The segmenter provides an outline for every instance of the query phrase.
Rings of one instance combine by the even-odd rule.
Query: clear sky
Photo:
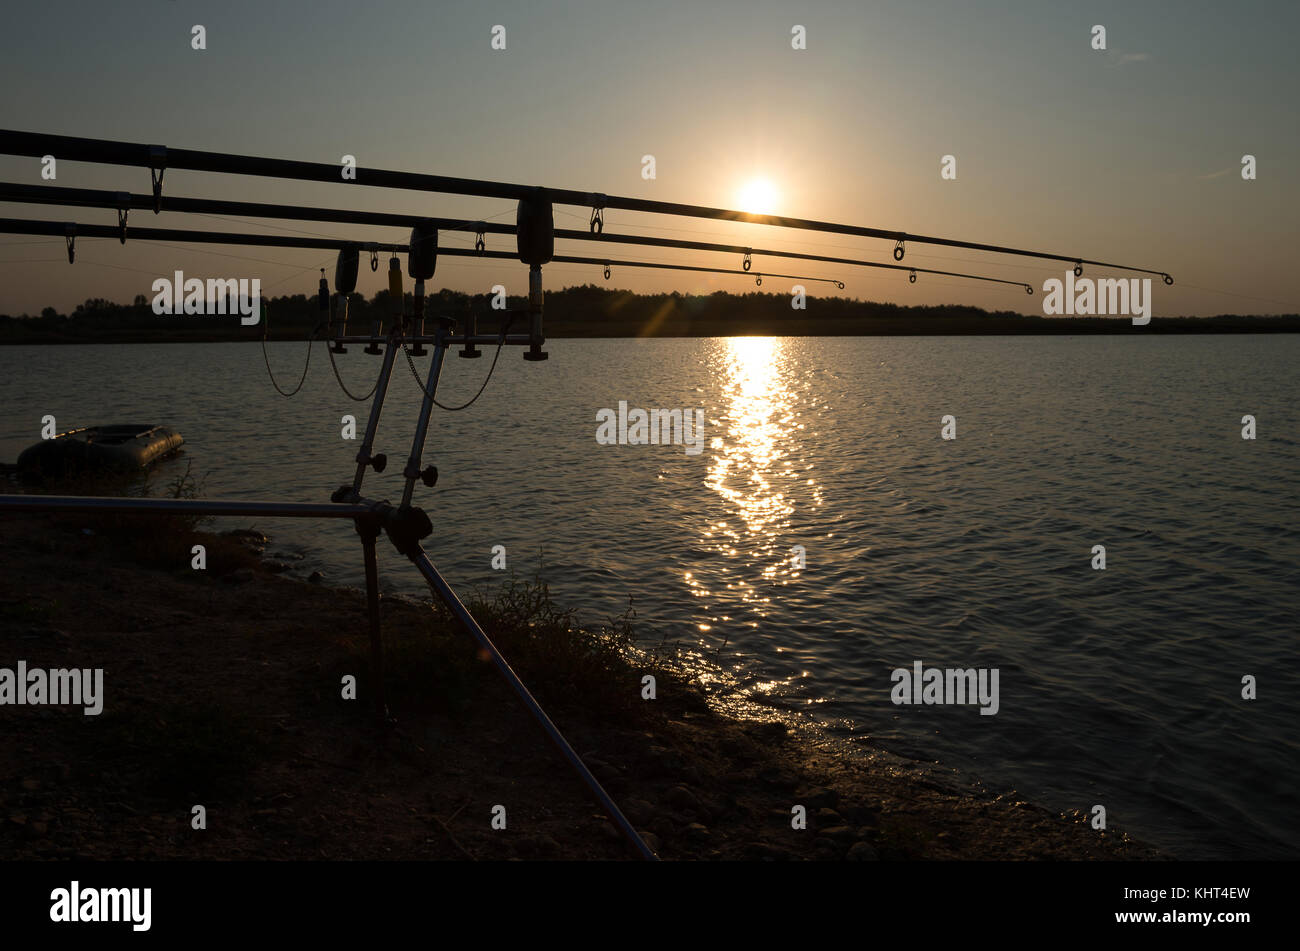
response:
[[[1300,243],[1300,137],[1296,115],[1300,5],[1294,2],[1177,2],[662,0],[279,2],[31,2],[8,14],[0,43],[0,127],[334,163],[346,152],[368,166],[529,183],[738,208],[755,178],[771,183],[773,212],[1046,250],[1168,270],[1178,284],[1155,287],[1156,314],[1275,313],[1300,311],[1292,260]],[[83,239],[69,267],[61,241],[0,234],[0,314],[69,308],[91,296],[127,301],[179,267],[192,277],[261,277],[264,293],[311,293],[328,253],[282,249],[187,248]],[[335,185],[284,182],[171,170],[166,193],[514,221],[512,203]],[[924,275],[914,286],[902,274],[781,261],[764,268],[846,280],[846,295],[905,303],[959,303],[1040,313],[1042,294]],[[606,228],[891,260],[888,242],[608,211]],[[1050,263],[915,246],[906,263],[1041,282],[1064,271]],[[137,225],[285,232],[283,228],[369,240],[404,240],[404,231],[285,222],[272,226],[136,211]],[[433,285],[480,292],[502,282],[515,294],[527,289],[523,264],[442,259]],[[639,290],[752,290],[752,279],[621,270],[612,285]],[[58,166],[57,185],[148,192],[148,171],[67,163]],[[0,204],[1,216],[116,224],[114,211]],[[732,257],[629,248],[608,252],[630,258],[739,266]],[[39,160],[0,156],[0,180],[41,184]],[[547,286],[604,281],[597,268],[551,265]],[[587,211],[557,205],[557,226],[585,228]],[[359,290],[373,294],[384,275],[363,267]],[[1257,157],[1258,180],[1241,180],[1244,154]],[[1090,48],[1094,24],[1107,27],[1107,51]],[[193,24],[206,26],[207,50],[191,49]],[[791,49],[791,27],[807,29],[807,50]],[[945,154],[956,157],[957,180],[939,177]],[[506,50],[489,46],[495,24],[506,26]],[[641,178],[644,154],[655,155],[657,179]],[[591,245],[560,243],[560,252],[591,253]],[[514,239],[496,236],[488,248],[510,249]]]

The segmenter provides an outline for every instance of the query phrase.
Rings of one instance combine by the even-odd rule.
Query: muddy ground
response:
[[[161,523],[148,533],[74,515],[56,518],[0,515],[0,666],[104,668],[104,713],[91,717],[79,707],[0,706],[0,850],[8,859],[292,859],[607,860],[632,858],[629,848],[496,673],[439,611],[408,599],[383,600],[391,722],[373,716],[364,598],[355,590],[337,590],[279,576],[259,560],[257,539],[196,534]],[[735,720],[711,710],[697,684],[657,667],[658,698],[641,700],[641,678],[651,666],[482,605],[485,625],[588,764],[661,857],[674,860],[1141,859],[1164,857],[1114,830],[1097,833],[1080,817],[1053,814],[1015,797],[951,788],[872,757],[845,756],[779,724]],[[189,569],[189,544],[207,544],[208,569]],[[342,699],[342,677],[357,677],[358,699]],[[807,807],[807,829],[791,828],[794,805]],[[192,829],[193,806],[206,809],[206,830]],[[506,829],[492,829],[493,807],[505,806]],[[400,558],[381,538],[381,567]]]

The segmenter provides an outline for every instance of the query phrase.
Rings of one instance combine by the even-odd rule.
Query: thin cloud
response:
[[[1144,52],[1127,52],[1117,49],[1108,51],[1110,61],[1108,65],[1111,68],[1120,68],[1130,63],[1139,62],[1149,62],[1152,58],[1151,54]]]

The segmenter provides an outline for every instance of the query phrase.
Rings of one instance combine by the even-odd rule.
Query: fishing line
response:
[[[133,239],[138,243],[165,247],[177,250],[181,250],[241,260],[273,266],[281,267],[298,268],[297,263],[283,262],[213,251],[203,251],[184,245],[161,241],[141,239]],[[298,273],[311,268],[299,268],[294,274]]]
[[[1247,295],[1194,285],[1184,284],[1179,285],[1184,288],[1195,289],[1227,296],[1270,302],[1279,304],[1285,307],[1294,307],[1293,303],[1271,298]]]
[[[481,396],[492,377],[503,348],[506,335],[514,318],[511,314],[503,323],[499,336],[498,346],[488,373],[478,391],[468,402],[456,407],[449,407],[439,402],[433,394],[429,392],[420,379],[412,358],[404,342],[400,345],[407,360],[414,381],[424,395],[428,397],[435,405],[444,410],[453,412],[465,409],[472,405]]]
[[[362,402],[371,398],[375,392],[379,384],[378,376],[371,390],[362,396],[358,396],[352,393],[343,381],[336,363],[333,349],[327,345],[327,354],[336,379],[340,387],[348,398],[357,402]]]
[[[121,270],[133,273],[143,274],[147,276],[156,276],[156,272],[142,269],[108,263],[85,260],[79,256],[77,263],[84,263],[91,266],[95,266]],[[56,261],[62,261],[66,262],[66,258],[60,258],[56,259],[50,259]]]
[[[320,269],[324,264],[328,263],[328,258],[324,263],[319,263],[300,268],[291,274],[274,282],[267,285],[267,289],[276,287],[294,278],[307,271]],[[286,267],[292,265],[282,265]]]
[[[264,330],[261,340],[261,347],[269,378],[277,392],[283,397],[290,398],[297,394],[303,386],[309,368],[313,344],[321,328],[319,322],[309,333],[307,339],[307,353],[303,371],[298,384],[292,391],[287,392],[280,387],[276,380],[270,364],[266,345],[269,332],[269,311],[263,303],[263,320]]]
[[[315,339],[317,330],[313,330],[307,339],[307,357],[304,365],[304,369],[298,385],[291,391],[286,392],[278,384],[269,363],[269,358],[266,346],[266,332],[262,338],[261,343],[264,359],[270,380],[273,386],[282,397],[290,398],[297,394],[302,388],[309,367],[311,355],[311,346]],[[266,319],[267,331],[269,333],[269,319]]]
[[[226,223],[237,223],[246,225],[257,226],[314,237],[331,238],[336,236],[325,233],[293,228],[268,222],[263,219],[248,219],[231,216],[218,215],[195,212],[189,212],[196,217],[205,218]]]

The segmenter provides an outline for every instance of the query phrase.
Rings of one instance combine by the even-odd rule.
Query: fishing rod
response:
[[[344,181],[339,165],[171,148],[163,146],[0,129],[0,153],[36,157],[51,155],[68,160],[150,169],[155,212],[160,211],[163,177],[167,168],[432,192],[491,198],[523,200],[530,197],[555,203],[592,208],[591,231],[603,230],[603,210],[610,209],[693,218],[731,221],[895,241],[894,261],[902,261],[907,243],[957,248],[1072,263],[1077,277],[1085,265],[1159,275],[1167,285],[1174,283],[1171,274],[1153,269],[1102,262],[1077,255],[1067,255],[861,226],[587,192],[370,168],[354,168],[355,179]]]
[[[133,228],[129,235],[137,240],[165,241],[330,250],[336,251],[352,247],[375,254],[381,251],[410,252],[409,244],[389,242],[360,242],[342,239],[232,233],[228,232],[153,228]],[[611,279],[613,266],[643,269],[663,269],[754,277],[760,286],[764,277],[802,281],[832,283],[843,290],[844,283],[836,279],[663,263],[561,255],[551,257],[553,263],[604,266],[606,279]],[[75,260],[75,241],[76,237],[99,238],[119,238],[120,230],[112,226],[0,218],[0,233],[64,236],[66,240],[70,264]],[[439,256],[517,260],[517,255],[507,252],[460,248],[438,248]]]
[[[478,250],[486,250],[486,234],[515,235],[516,226],[489,222],[388,213],[223,200],[164,197],[158,202],[161,211],[382,226],[410,226],[429,221],[439,230],[474,232]],[[1022,287],[1031,295],[1034,287],[1024,282],[958,272],[789,251],[648,236],[557,228],[554,232],[556,238],[590,242],[624,244],[744,255],[741,268],[747,272],[752,268],[752,256],[768,256],[907,272],[913,284],[916,274],[932,274]],[[14,183],[0,183],[0,202],[117,209],[119,240],[126,243],[129,210],[154,208],[153,198],[142,194]]]

